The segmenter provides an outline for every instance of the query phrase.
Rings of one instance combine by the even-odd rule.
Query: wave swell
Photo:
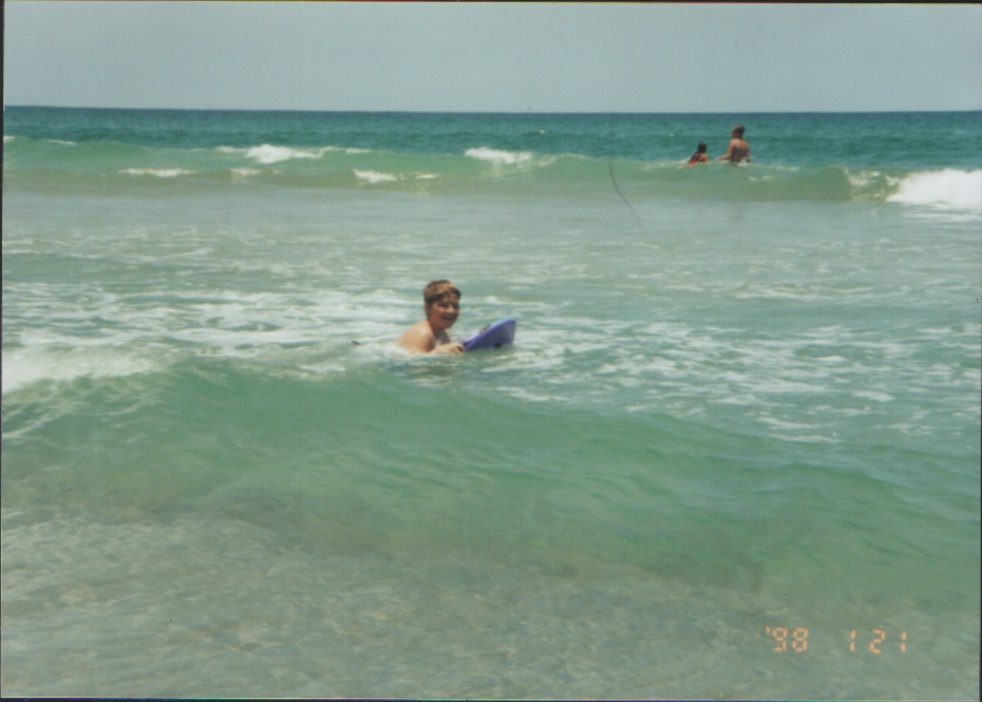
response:
[[[341,146],[297,147],[264,143],[253,146],[180,149],[137,146],[112,142],[74,142],[6,136],[4,177],[13,187],[131,187],[136,183],[145,188],[152,181],[182,181],[195,186],[241,184],[320,189],[371,188],[430,194],[476,194],[497,192],[543,194],[570,187],[609,192],[612,177],[630,198],[739,199],[758,201],[878,201],[902,205],[982,214],[982,170],[937,169],[931,170],[859,169],[836,165],[783,166],[757,163],[737,167],[717,162],[690,168],[681,162],[605,159],[579,154],[552,154],[476,145],[459,153],[405,153]]]

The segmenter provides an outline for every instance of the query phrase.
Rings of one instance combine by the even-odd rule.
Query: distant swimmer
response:
[[[397,344],[414,353],[439,353],[454,354],[462,352],[464,348],[462,343],[452,341],[449,335],[449,329],[456,323],[460,310],[461,292],[449,280],[436,280],[427,285],[423,292],[425,319],[416,323],[400,337]]]
[[[693,165],[695,164],[709,162],[710,159],[707,153],[707,145],[703,142],[699,142],[696,152],[691,156],[686,165]]]
[[[745,161],[749,163],[751,161],[749,144],[743,139],[744,129],[743,125],[734,125],[731,131],[731,140],[730,140],[727,153],[717,158],[717,161],[728,161],[732,163],[739,163]]]

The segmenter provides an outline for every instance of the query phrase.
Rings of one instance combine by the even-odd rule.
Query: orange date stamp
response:
[[[848,630],[848,636],[843,636],[842,641],[850,652],[867,652],[877,656],[886,653],[907,653],[908,633],[903,630],[891,634],[886,628],[875,628],[861,631],[855,629]],[[788,652],[797,653],[807,653],[811,642],[809,627],[764,626],[764,631],[772,640],[774,653]]]

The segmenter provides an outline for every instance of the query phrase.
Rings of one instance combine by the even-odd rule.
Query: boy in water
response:
[[[750,148],[747,142],[743,139],[744,129],[743,125],[734,125],[731,131],[731,140],[729,144],[727,153],[717,158],[717,161],[728,161],[734,163],[739,163],[743,161],[750,162]]]
[[[443,353],[454,354],[464,351],[462,343],[452,342],[448,332],[459,316],[461,293],[449,280],[436,280],[425,287],[423,294],[426,319],[416,323],[402,335],[398,341],[399,345],[414,353]]]

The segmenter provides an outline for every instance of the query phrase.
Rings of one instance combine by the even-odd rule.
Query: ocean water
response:
[[[2,687],[13,696],[294,696],[351,697],[979,699],[980,359],[982,352],[982,117],[979,113],[680,115],[403,114],[144,111],[7,107],[4,114],[2,437]],[[435,278],[451,278],[463,291],[458,339],[503,316],[519,319],[512,347],[451,357],[408,356],[392,342],[422,314],[421,290]],[[701,139],[719,156],[734,122],[746,124],[753,163],[682,166]]]

